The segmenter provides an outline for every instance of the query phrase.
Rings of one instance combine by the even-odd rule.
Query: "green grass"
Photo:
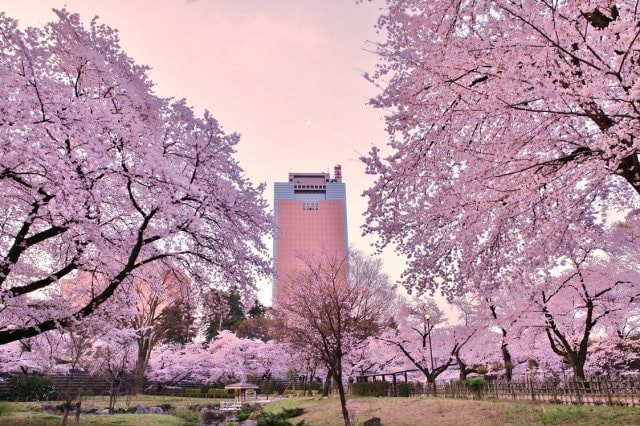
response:
[[[357,408],[356,425],[372,417],[380,417],[385,426],[448,425],[598,425],[604,426],[625,425],[640,425],[640,408],[597,406],[579,406],[500,401],[462,400],[424,397],[396,398],[354,397],[348,399],[349,405]],[[189,426],[198,424],[199,414],[186,408],[190,404],[202,404],[211,403],[211,399],[150,396],[132,398],[130,406],[172,404],[175,408],[170,415],[144,415],[126,414],[104,415],[81,415],[81,425]],[[264,412],[276,414],[284,409],[304,408],[304,415],[287,420],[294,424],[304,419],[308,425],[330,426],[343,424],[338,397],[326,399],[318,397],[294,397],[264,405]],[[14,426],[35,425],[57,425],[60,421],[60,416],[34,412],[30,408],[36,403],[2,403],[0,410],[0,424]],[[82,404],[86,407],[105,408],[108,402],[106,398],[94,397]],[[124,407],[124,397],[119,404]]]
[[[131,398],[129,406],[134,407],[139,405],[156,406],[163,404],[171,404],[174,408],[170,415],[152,414],[137,415],[133,414],[123,414],[103,415],[85,414],[81,415],[81,425],[104,425],[169,426],[178,425],[183,426],[198,425],[199,413],[186,409],[188,405],[214,403],[215,401],[209,398],[200,398],[164,396],[141,395]],[[19,426],[60,425],[61,416],[32,411],[32,407],[39,407],[45,404],[54,406],[60,404],[59,400],[49,402],[0,402],[0,425]],[[103,409],[108,406],[108,397],[97,396],[83,399],[83,410],[92,408]],[[116,408],[126,408],[126,398],[122,397],[117,400]],[[74,420],[71,416],[69,424],[73,424]]]
[[[181,418],[171,415],[148,414],[144,415],[126,414],[116,414],[112,415],[81,415],[81,425],[124,425],[147,426],[178,426],[197,425],[197,422],[186,422]],[[48,426],[59,425],[61,420],[61,416],[38,413],[26,413],[22,412],[7,418],[1,418],[0,423],[4,426]],[[68,423],[73,424],[75,419],[71,416]]]

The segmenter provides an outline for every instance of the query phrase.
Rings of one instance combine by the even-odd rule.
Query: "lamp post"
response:
[[[431,317],[431,314],[427,313],[424,316],[424,317],[426,321],[427,328],[426,332],[427,338],[428,336],[430,355],[431,371],[433,374],[434,366],[432,348],[432,344],[430,334],[430,323],[429,321]],[[424,339],[423,341],[423,348],[424,346]]]

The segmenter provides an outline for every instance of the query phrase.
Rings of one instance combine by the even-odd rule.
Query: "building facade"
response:
[[[320,255],[346,259],[348,248],[346,195],[345,185],[342,181],[341,166],[336,165],[332,179],[329,173],[289,173],[288,182],[276,182],[274,188],[274,216],[276,231],[274,242],[274,263],[275,274],[273,282],[273,305],[277,306],[278,301],[285,297],[287,292],[287,281],[291,274],[304,269],[304,263],[302,259]]]

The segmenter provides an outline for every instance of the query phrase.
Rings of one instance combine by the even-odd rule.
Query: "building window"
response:
[[[318,210],[318,203],[314,201],[304,201],[303,204],[303,210]]]

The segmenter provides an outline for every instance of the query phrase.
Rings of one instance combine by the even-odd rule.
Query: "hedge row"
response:
[[[352,383],[350,385],[350,392],[352,395],[363,396],[387,396],[389,392],[390,383],[383,381],[373,381],[375,382]]]

